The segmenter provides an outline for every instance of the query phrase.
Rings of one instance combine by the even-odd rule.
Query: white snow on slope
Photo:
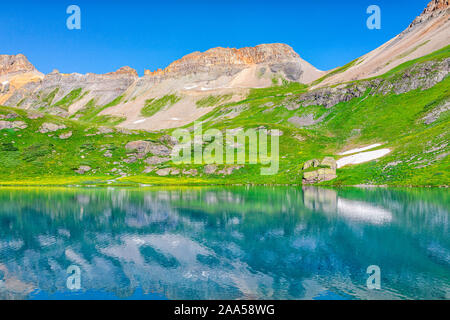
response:
[[[365,147],[353,149],[337,154],[340,155],[347,155],[364,151],[368,150],[381,146],[381,144],[380,143],[376,143]]]
[[[340,168],[346,165],[351,164],[358,164],[377,159],[386,155],[392,150],[386,148],[384,149],[360,153],[349,156],[342,158],[337,161],[337,167]]]

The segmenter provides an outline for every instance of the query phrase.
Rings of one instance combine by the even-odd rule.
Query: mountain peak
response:
[[[159,69],[153,72],[146,70],[144,74],[152,76],[159,76],[171,74],[178,74],[182,75],[186,74],[199,72],[216,67],[244,67],[257,64],[268,63],[278,63],[300,59],[299,55],[288,45],[279,43],[263,44],[252,47],[246,47],[238,49],[234,48],[228,48],[218,47],[210,49],[204,52],[197,51],[189,54],[171,63],[168,67],[163,70]]]
[[[35,67],[33,66],[23,54],[18,54],[16,55],[0,55],[0,76],[9,74],[14,73],[24,73],[29,72],[36,71]]]
[[[408,29],[410,29],[416,25],[420,24],[438,16],[442,14],[448,14],[448,12],[450,7],[449,3],[450,1],[448,0],[433,0],[429,2],[427,6],[423,11],[410,25]]]
[[[134,77],[138,77],[137,71],[134,69],[128,66],[126,66],[119,68],[117,71],[108,73],[105,75],[129,75]]]

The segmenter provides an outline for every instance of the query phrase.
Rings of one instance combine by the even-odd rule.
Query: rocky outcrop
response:
[[[77,169],[74,171],[79,174],[84,174],[92,170],[93,169],[89,166],[83,165],[81,166]]]
[[[59,135],[59,138],[63,140],[69,139],[72,135],[72,131],[68,131],[70,132],[64,133]]]
[[[326,87],[318,89],[305,93],[294,99],[289,98],[286,104],[290,110],[296,109],[313,105],[321,105],[326,108],[330,108],[341,102],[346,102],[361,97],[366,94],[371,95],[401,94],[418,89],[425,90],[432,87],[446,78],[450,71],[450,58],[439,61],[430,61],[415,65],[397,74],[394,74],[387,78],[378,78],[371,80],[365,80],[354,83],[343,84],[335,87]],[[292,123],[301,126],[306,126],[315,124],[321,121],[323,118],[314,119],[313,115],[306,115],[301,117],[295,116],[288,120]]]
[[[147,164],[152,165],[161,164],[170,161],[170,157],[163,157],[153,156],[149,158],[147,158],[144,162]]]
[[[71,102],[74,106],[72,111],[62,116],[67,116],[83,108],[90,100],[95,101],[96,105],[105,105],[113,101],[124,93],[138,78],[137,71],[128,67],[124,67],[114,72],[103,74],[97,74],[89,73],[84,75],[76,73],[68,74],[60,73],[56,70],[51,73],[46,75],[42,80],[36,83],[30,83],[15,91],[5,103],[5,105],[16,107],[20,102],[20,107],[30,109],[47,108],[55,104],[60,101],[65,97],[79,90],[74,100]]]
[[[36,71],[35,67],[33,66],[23,54],[18,54],[16,55],[0,55],[0,76],[21,73],[32,72]]]
[[[44,133],[53,132],[67,128],[66,126],[62,124],[60,125],[52,123],[43,123],[40,128],[39,131],[40,133]]]
[[[449,9],[450,5],[449,4],[449,0],[431,0],[433,1],[429,2],[427,6],[422,13],[422,14],[417,17],[409,26],[404,32],[405,33],[409,32],[417,26],[426,22],[440,15],[447,14],[448,14]]]
[[[18,130],[21,129],[25,129],[28,127],[26,123],[23,121],[8,121],[0,120],[0,130],[7,129],[14,129]]]
[[[333,180],[337,177],[336,172],[337,164],[334,158],[330,157],[326,157],[320,162],[316,159],[310,160],[304,163],[303,170],[309,170],[303,173],[303,184],[312,184],[320,182]],[[314,168],[318,168],[315,170],[310,170]]]
[[[210,49],[205,52],[193,52],[172,63],[163,70],[159,69],[154,72],[145,71],[145,74],[149,76],[170,77],[177,77],[199,73],[215,73],[218,75],[233,75],[251,65],[262,64],[269,64],[272,71],[277,72],[282,70],[287,76],[293,80],[298,80],[302,73],[299,55],[292,50],[292,48],[284,44],[264,44],[254,47],[248,47],[239,49],[231,48],[223,48],[219,47]]]

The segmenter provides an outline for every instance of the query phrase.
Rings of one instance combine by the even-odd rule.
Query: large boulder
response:
[[[72,135],[72,131],[68,131],[70,132],[64,133],[59,135],[59,138],[63,140],[70,138]]]
[[[180,170],[176,168],[163,168],[165,169],[160,169],[157,171],[156,172],[157,175],[162,176],[174,175],[178,175],[180,172]]]
[[[311,167],[318,167],[320,163],[320,161],[316,159],[311,159],[313,160],[309,160],[305,162],[303,166],[303,170],[305,170]]]
[[[320,164],[320,165],[324,166],[328,166],[330,168],[334,170],[336,170],[337,166],[336,160],[334,158],[330,157],[325,157]]]
[[[80,166],[77,170],[74,171],[79,174],[83,174],[91,170],[92,168],[89,166],[84,165]]]
[[[303,170],[321,167],[316,170],[311,171],[307,171],[303,173],[303,184],[312,184],[320,182],[332,180],[337,177],[336,172],[337,165],[335,159],[331,157],[326,157],[320,162],[319,160],[315,159],[310,160],[304,163]]]

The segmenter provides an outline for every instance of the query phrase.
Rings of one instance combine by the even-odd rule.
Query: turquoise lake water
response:
[[[175,188],[0,188],[0,299],[287,299],[450,299],[450,238],[449,234],[450,200],[447,189],[357,188],[323,189],[308,187],[187,187]],[[380,268],[380,289],[369,289],[367,268],[374,265]],[[68,266],[77,266],[80,271],[80,289],[68,289]]]

